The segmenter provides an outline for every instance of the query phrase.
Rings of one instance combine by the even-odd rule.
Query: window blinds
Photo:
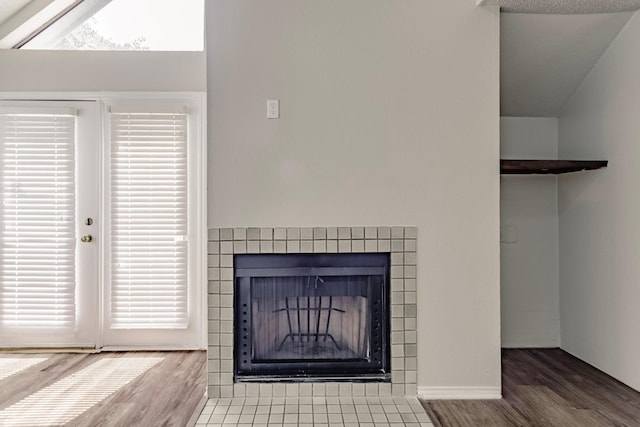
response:
[[[187,326],[187,216],[188,212],[187,185],[187,114],[160,112],[122,112],[112,110],[111,117],[110,207],[111,213],[111,320],[112,328],[182,328]]]
[[[5,331],[16,328],[65,329],[74,328],[75,322],[75,111],[66,109],[19,112],[9,112],[4,109],[0,111],[0,189],[2,198],[0,212],[0,330]]]

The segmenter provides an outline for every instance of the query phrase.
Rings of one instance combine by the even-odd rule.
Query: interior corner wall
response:
[[[208,80],[209,190],[209,227],[280,226],[414,225],[418,226],[418,389],[436,395],[440,392],[486,392],[495,398],[500,395],[499,215],[499,10],[477,7],[475,0],[406,0],[399,2],[372,2],[368,0],[281,0],[274,2],[243,0],[211,0],[206,2]],[[280,99],[280,119],[266,120],[266,99]]]
[[[0,91],[9,92],[69,92],[126,91],[161,91],[202,92],[206,90],[206,61],[204,52],[155,52],[123,51],[71,51],[49,50],[10,50],[0,50]]]
[[[567,174],[559,179],[560,279],[560,291],[562,348],[640,391],[640,341],[638,337],[640,289],[640,264],[637,257],[640,252],[640,193],[637,189],[640,178],[640,147],[638,140],[640,128],[640,17],[636,12],[586,78],[559,118],[559,153],[562,158],[610,160],[608,168],[586,173]]]
[[[501,223],[501,333],[502,347],[509,348],[538,347],[556,347],[560,346],[559,289],[559,261],[557,187],[556,175],[502,175],[501,180],[500,211]],[[558,122],[557,118],[501,117],[500,122],[501,137],[500,141],[501,159],[556,159],[558,152]]]

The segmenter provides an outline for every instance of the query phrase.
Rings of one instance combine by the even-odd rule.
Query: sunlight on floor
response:
[[[34,358],[0,358],[0,380],[6,378],[26,369],[31,367],[37,364],[47,360],[49,358],[43,357]]]
[[[64,425],[82,413],[132,381],[163,360],[165,357],[133,357],[106,358],[99,360],[67,377],[62,379],[43,389],[0,411],[0,426],[55,426]]]

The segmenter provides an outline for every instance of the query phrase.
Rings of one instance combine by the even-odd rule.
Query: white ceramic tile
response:
[[[313,253],[313,241],[311,240],[303,240],[301,241],[300,242],[300,252],[303,253]]]
[[[240,254],[248,253],[247,252],[247,242],[245,241],[234,241],[233,244],[233,253]]]
[[[300,238],[300,229],[296,227],[297,228],[289,227],[291,228],[287,228],[287,240],[299,240]]]
[[[248,228],[247,231],[247,239],[250,240],[259,240],[260,238],[260,229],[258,228]]]
[[[260,228],[260,240],[273,240],[273,229],[271,228]]]
[[[255,254],[260,253],[260,241],[257,240],[247,241],[247,253],[251,254]]]
[[[229,240],[233,240],[233,229],[229,228],[222,228],[219,233],[220,237],[220,240],[225,241]]]
[[[287,238],[287,229],[285,228],[279,227],[281,228],[275,228],[273,231],[273,239],[276,240],[286,240]]]
[[[338,239],[338,228],[336,227],[329,227],[325,230],[327,231],[326,238],[335,240]]]
[[[404,228],[402,227],[395,226],[391,228],[391,237],[394,239],[400,239],[404,238]]]
[[[260,253],[273,253],[273,241],[269,240],[261,240],[260,243]]]
[[[326,228],[322,227],[315,227],[313,230],[313,239],[317,239],[315,240],[322,239],[326,239],[327,237],[327,232]]]
[[[299,253],[300,251],[300,241],[297,240],[293,241],[290,240],[286,242],[287,244],[287,253]]]
[[[351,252],[351,248],[352,248],[351,244],[351,240],[339,240],[338,243],[338,252],[341,253],[347,253]]]
[[[276,240],[278,241],[274,241],[273,252],[276,253],[286,253],[287,251],[287,242],[284,240]]]
[[[391,241],[389,240],[378,240],[378,248],[379,252],[391,252]]]
[[[365,236],[364,231],[364,227],[351,227],[351,238],[354,239],[364,239]]]
[[[352,251],[356,253],[361,253],[365,251],[365,241],[363,240],[352,240]]]
[[[300,228],[300,239],[303,240],[312,240],[313,238],[313,228],[307,227],[304,227]]]

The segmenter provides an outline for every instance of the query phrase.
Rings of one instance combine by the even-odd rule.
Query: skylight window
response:
[[[71,11],[68,15],[45,30],[24,45],[22,49],[83,50],[137,50],[160,51],[202,51],[204,35],[204,0],[102,0],[96,13],[79,8]]]

